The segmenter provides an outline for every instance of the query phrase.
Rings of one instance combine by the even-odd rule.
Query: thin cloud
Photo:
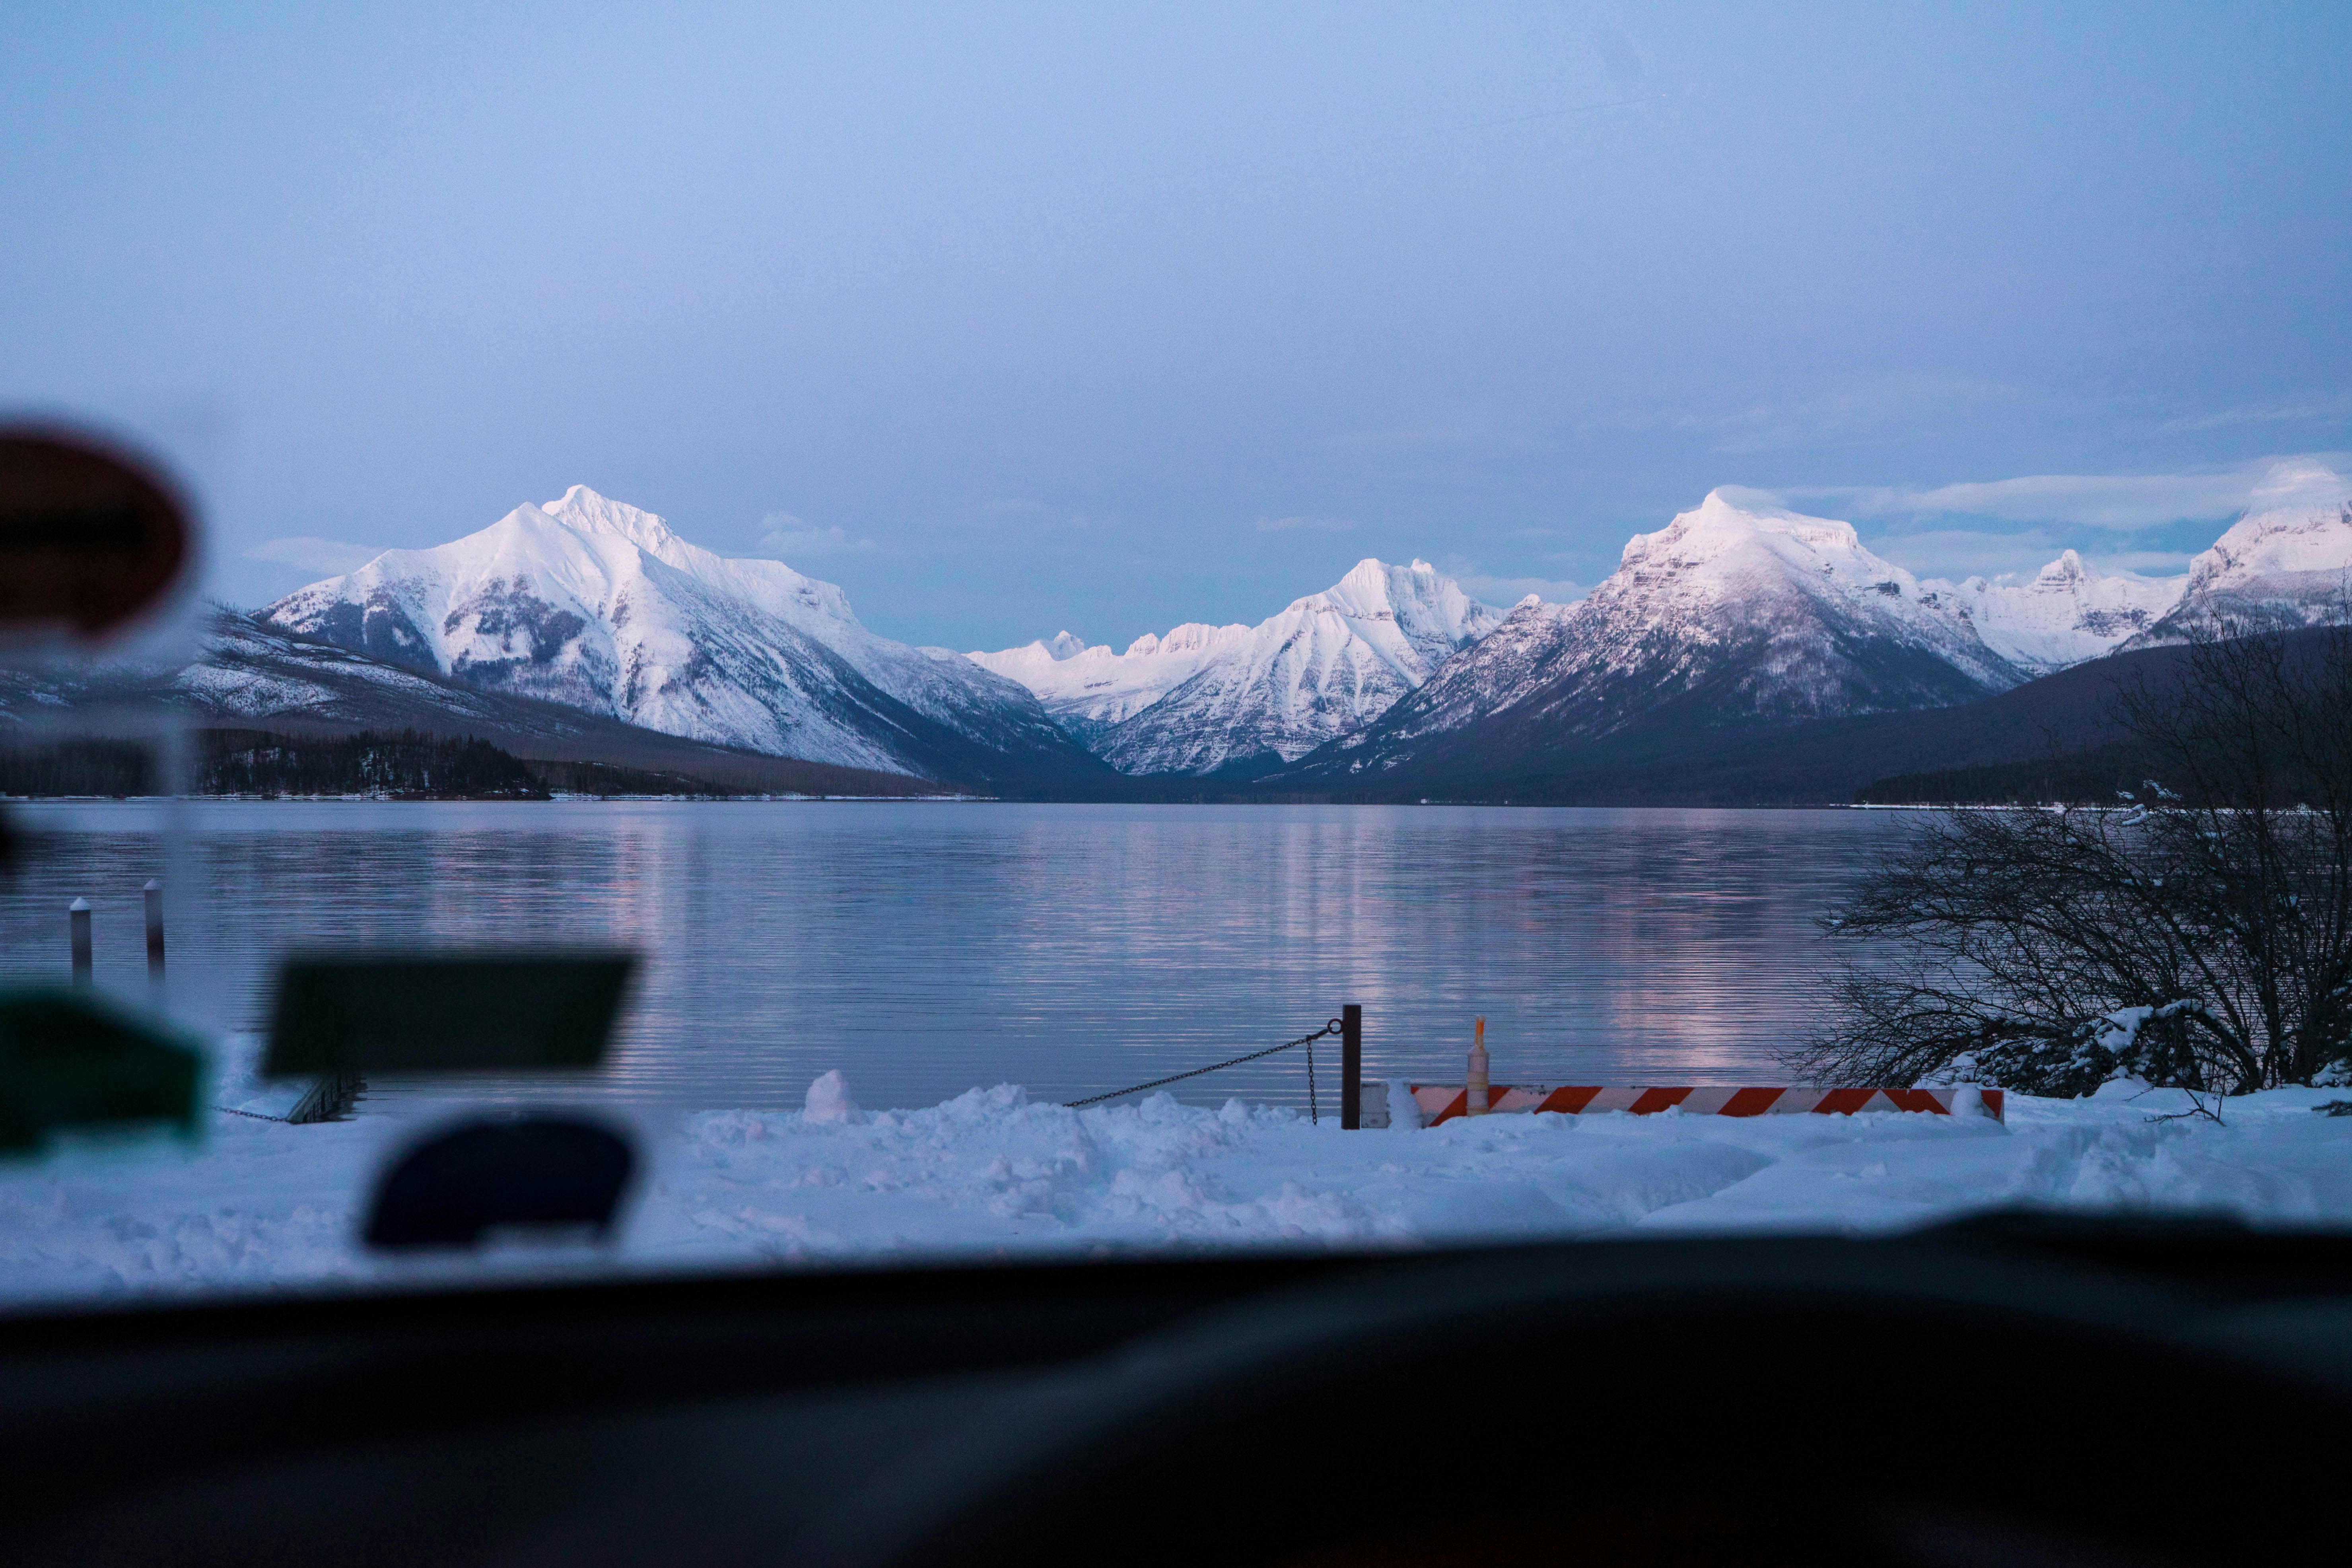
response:
[[[1465,592],[1486,603],[1508,607],[1531,593],[1549,604],[1570,604],[1585,596],[1590,588],[1571,580],[1557,580],[1536,577],[1507,577],[1471,574],[1455,578]]]
[[[2131,551],[2095,556],[2091,559],[2098,570],[2108,572],[2128,572],[2155,576],[2171,576],[2187,573],[2193,560],[2192,552],[2182,551]]]
[[[1042,503],[1030,500],[1011,498],[992,500],[983,504],[982,511],[991,514],[1013,514],[1039,512],[1045,510]]]
[[[328,575],[340,575],[352,572],[383,552],[383,548],[311,536],[293,536],[266,542],[243,552],[243,559],[294,567]]]
[[[1293,516],[1276,519],[1263,519],[1255,525],[1258,532],[1273,532],[1304,531],[1339,532],[1349,531],[1356,526],[1351,521],[1306,516]]]
[[[1465,445],[1478,438],[1474,432],[1455,426],[1422,426],[1347,432],[1327,438],[1323,445],[1334,449],[1392,449]]]
[[[2144,475],[2042,475],[1916,489],[1885,487],[1793,487],[1771,493],[1786,500],[1831,501],[1851,515],[1861,517],[1966,515],[2023,522],[2067,523],[2115,530],[2132,530],[2183,521],[2215,520],[2245,510],[2336,502],[2349,489],[2327,455],[2271,459],[2222,472]]]
[[[2161,428],[2169,432],[2199,431],[2254,425],[2309,423],[2352,423],[2352,392],[2331,396],[2224,410],[2202,416],[2186,416],[2167,422]]]
[[[2105,552],[2080,541],[2063,540],[2041,529],[2011,533],[1954,530],[1879,537],[1865,542],[1868,550],[1922,578],[1960,581],[1972,577],[2032,577],[2070,546],[2078,550],[2095,570],[2106,574],[2131,573],[2158,577],[2177,575],[2186,571],[2191,557],[2188,552],[2150,550]]]
[[[1531,594],[1549,604],[1570,604],[1587,595],[1590,586],[1575,581],[1530,575],[1508,576],[1482,572],[1475,562],[1462,554],[1448,553],[1438,562],[1440,571],[1473,596],[1486,603],[1508,607]],[[1552,560],[1565,560],[1566,556],[1552,556]]]
[[[1948,530],[1874,538],[1864,542],[1871,552],[1923,579],[1963,580],[1974,576],[2031,575],[2061,554],[2066,545],[2042,530],[2006,533],[1962,530]]]
[[[869,538],[852,539],[840,526],[816,527],[790,513],[778,511],[762,518],[762,531],[754,548],[759,553],[781,559],[805,558],[875,551],[878,546]]]
[[[1950,414],[1996,404],[2014,404],[2022,394],[2006,384],[1965,378],[1906,375],[1876,378],[1833,388],[1808,399],[1784,404],[1761,404],[1721,414],[1685,412],[1664,422],[1670,428],[1697,435],[1715,434],[1714,452],[1733,456],[1814,444],[1827,437],[1878,428],[1938,410]]]

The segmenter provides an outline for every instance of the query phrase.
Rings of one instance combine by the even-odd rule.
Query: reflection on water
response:
[[[1473,1015],[1486,1015],[1497,1081],[1770,1081],[1772,1056],[1818,1009],[1820,950],[1811,920],[1906,820],[1878,813],[1320,807],[1141,807],[960,805],[135,803],[10,807],[36,837],[0,894],[0,963],[10,979],[65,977],[67,901],[92,899],[101,984],[143,989],[139,889],[150,875],[170,879],[173,1008],[220,1027],[257,1022],[274,957],[292,947],[621,942],[649,958],[601,1093],[696,1106],[796,1104],[811,1077],[839,1066],[866,1105],[929,1104],[974,1085],[1014,1081],[1055,1100],[1120,1087],[1307,1032],[1350,1000],[1365,1004],[1367,1075],[1458,1079]],[[1305,1064],[1295,1052],[1179,1087],[1181,1098],[1214,1103],[1230,1095],[1304,1105]]]

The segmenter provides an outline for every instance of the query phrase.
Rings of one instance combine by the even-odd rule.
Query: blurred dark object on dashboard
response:
[[[635,1163],[629,1143],[615,1132],[586,1122],[552,1117],[472,1121],[425,1139],[396,1163],[379,1184],[363,1236],[369,1247],[388,1250],[474,1247],[497,1229],[584,1228],[599,1238],[608,1234]]]

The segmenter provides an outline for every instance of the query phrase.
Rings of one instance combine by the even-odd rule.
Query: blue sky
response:
[[[0,410],[93,422],[160,451],[204,498],[217,590],[248,603],[315,577],[338,550],[439,542],[579,481],[666,514],[690,539],[731,552],[772,552],[845,587],[869,626],[914,641],[994,647],[1066,628],[1117,643],[1184,619],[1258,620],[1369,554],[1438,561],[1491,597],[1605,575],[1626,537],[1733,483],[1854,521],[1884,553],[1922,573],[2029,568],[2062,546],[2160,570],[2210,540],[2272,458],[2352,449],[2352,6],[1085,6],[703,7],[666,15],[579,7],[14,7],[0,26]]]

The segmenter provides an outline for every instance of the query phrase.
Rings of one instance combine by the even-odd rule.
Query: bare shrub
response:
[[[2233,637],[2213,626],[2193,641],[2178,687],[2128,686],[2117,698],[2117,717],[2157,761],[2156,777],[2110,808],[1957,810],[1942,813],[1886,856],[1824,926],[1845,950],[1832,974],[1834,1021],[1791,1055],[1792,1064],[1816,1082],[1901,1084],[1964,1079],[2050,1095],[2081,1095],[2115,1076],[2228,1095],[2342,1073],[2352,1057],[2352,629]]]

